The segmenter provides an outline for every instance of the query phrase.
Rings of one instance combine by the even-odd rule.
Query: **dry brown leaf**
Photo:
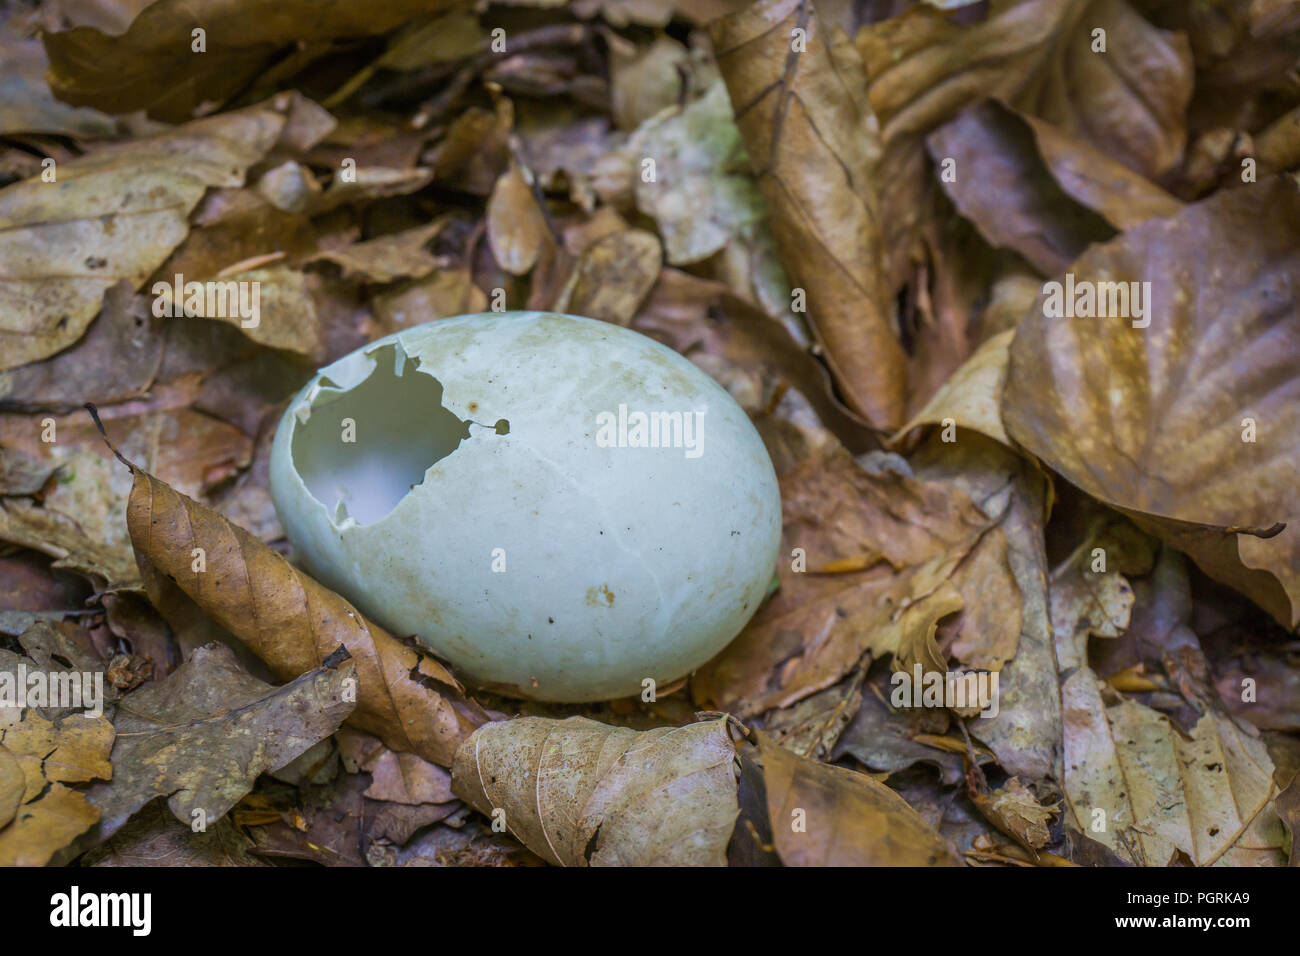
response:
[[[39,38],[20,36],[10,12],[5,25],[5,36],[0,37],[0,60],[5,61],[6,69],[0,76],[0,135],[40,132],[94,138],[110,138],[115,132],[115,124],[112,118],[92,109],[71,107],[54,96],[45,80],[48,62]]]
[[[520,166],[513,161],[496,182],[487,205],[487,233],[493,254],[500,267],[512,275],[521,276],[529,272],[536,263],[544,245],[552,240],[543,210],[539,205],[531,184]]]
[[[554,306],[555,310],[599,319],[626,327],[637,313],[642,302],[659,277],[663,257],[661,243],[653,233],[637,229],[625,229],[601,237],[583,250],[569,283]]]
[[[1083,141],[1032,115],[1021,113],[1019,117],[1031,128],[1042,157],[1060,187],[1076,201],[1100,214],[1116,229],[1125,230],[1153,218],[1163,218],[1178,213],[1184,205],[1144,176]]]
[[[1297,841],[1297,835],[1300,831],[1300,777],[1296,777],[1277,798],[1275,807],[1286,829],[1287,841],[1288,865],[1292,867],[1300,867],[1300,845]]]
[[[26,791],[25,776],[17,758],[0,744],[0,830],[13,819]]]
[[[318,666],[342,643],[357,664],[357,705],[348,722],[375,734],[395,750],[407,751],[448,766],[459,743],[488,718],[486,712],[464,696],[462,687],[448,671],[430,657],[413,650],[365,618],[342,598],[291,566],[283,557],[247,532],[131,464],[133,482],[127,513],[128,527],[149,598],[168,617],[192,603],[242,641],[282,679],[290,680]],[[205,555],[205,571],[196,571],[195,548]]]
[[[332,38],[380,35],[419,14],[438,11],[450,5],[444,0],[398,0],[378,6],[361,0],[341,0],[324,9],[312,0],[160,0],[144,7],[120,36],[85,25],[43,36],[50,61],[50,84],[60,99],[77,106],[91,105],[117,114],[146,108],[153,117],[171,122],[185,121],[203,103],[221,102],[241,91],[288,48],[298,47],[297,68],[328,50]],[[195,51],[192,31],[197,23],[204,29],[205,51]]]
[[[19,804],[11,821],[0,828],[0,866],[41,866],[94,824],[101,813],[80,792],[64,786],[64,782],[80,782],[109,777],[114,772],[108,757],[114,741],[114,727],[106,717],[75,713],[50,721],[31,708],[0,707],[0,747],[12,760],[0,781],[0,788],[10,793],[15,786],[20,786]]]
[[[617,128],[631,131],[662,110],[677,105],[682,95],[683,70],[689,61],[689,51],[681,42],[662,33],[648,46],[638,46],[611,33],[611,113]]]
[[[793,286],[806,290],[808,316],[849,405],[880,429],[895,429],[903,419],[905,359],[895,328],[892,292],[887,279],[874,167],[880,149],[876,123],[866,96],[866,76],[855,50],[837,27],[820,21],[812,5],[796,0],[762,0],[754,5],[710,24],[710,33],[744,141],[772,215],[773,235]],[[807,30],[807,51],[791,52],[791,35],[797,26]]]
[[[1187,736],[1172,726],[1166,716],[1128,699],[1106,707],[1095,674],[1085,664],[1073,672],[1061,686],[1065,720],[1065,797],[1082,831],[1118,855],[1145,866],[1166,866],[1180,850],[1199,866],[1210,865],[1228,851],[1277,792],[1272,779],[1273,765],[1262,743],[1221,715],[1206,713]]]
[[[918,426],[929,424],[972,429],[1009,447],[1010,441],[1001,421],[1001,400],[1010,346],[1015,330],[1006,330],[985,341],[967,361],[955,371],[923,408],[893,436],[892,444],[896,444]]]
[[[12,368],[46,357],[77,341],[98,312],[106,290],[124,278],[136,290],[184,238],[189,230],[187,216],[210,186],[241,186],[244,172],[273,146],[284,125],[284,116],[275,108],[259,106],[199,120],[151,137],[108,146],[56,168],[57,183],[46,183],[38,176],[0,190],[0,260],[6,263],[0,282],[0,308],[8,317],[0,334],[4,341],[0,369]]]
[[[45,463],[60,466],[60,480],[53,483],[40,504],[13,498],[0,500],[0,538],[33,547],[56,558],[57,566],[71,568],[116,586],[138,586],[139,576],[134,559],[126,523],[126,497],[130,488],[129,476],[118,467],[84,412],[54,418],[57,442],[41,442],[40,418],[0,415],[0,442],[21,449]],[[187,494],[201,496],[248,465],[253,443],[241,430],[186,406],[195,396],[183,388],[170,395],[156,387],[149,401],[121,403],[105,410],[122,437],[121,448]]]
[[[1049,586],[1050,610],[1058,664],[1062,671],[1088,663],[1088,641],[1090,637],[1117,638],[1128,628],[1135,599],[1133,590],[1123,575],[1112,566],[1107,570],[1094,570],[1094,558],[1090,550],[1081,550],[1069,562],[1053,572]]]
[[[370,799],[410,805],[431,804],[445,804],[456,800],[451,788],[451,774],[444,768],[424,760],[414,754],[392,751],[376,738],[349,728],[337,734],[338,740],[345,767],[351,772],[362,770],[371,774],[372,782],[363,795]]]
[[[746,717],[791,704],[838,681],[869,651],[873,656],[894,655],[896,666],[909,671],[918,660],[926,670],[947,668],[934,636],[940,620],[965,606],[972,616],[955,624],[964,653],[995,669],[1016,649],[1021,625],[1017,588],[1007,563],[1005,537],[962,491],[939,482],[920,482],[887,466],[870,473],[834,444],[780,475],[783,499],[783,553],[790,556],[778,565],[780,587],[730,645],[692,677],[692,695],[698,704]],[[976,548],[991,535],[988,548]]]
[[[155,797],[164,796],[171,811],[181,823],[215,822],[251,790],[261,772],[278,770],[336,730],[355,704],[356,666],[342,651],[331,655],[317,668],[284,685],[275,687],[246,674],[228,647],[211,645],[200,649],[164,681],[150,683],[124,698],[117,713],[112,782],[94,785],[87,796],[103,814],[90,838],[97,842],[113,834],[138,810]]]
[[[326,250],[312,256],[308,261],[326,260],[339,265],[345,274],[355,274],[370,282],[387,283],[400,278],[420,278],[430,273],[441,264],[440,259],[427,250],[427,245],[445,226],[446,220],[441,218],[429,224],[367,241],[356,243],[339,250]]]
[[[1047,591],[1047,563],[1043,531],[1052,487],[1040,468],[983,436],[959,433],[958,443],[945,443],[934,433],[911,460],[918,478],[948,482],[965,491],[989,515],[1002,514],[999,527],[1007,541],[1007,556],[1019,593],[1022,623],[1015,654],[999,671],[998,714],[970,722],[972,734],[989,745],[1004,769],[1027,780],[1060,779],[1061,712]]]
[[[454,793],[494,820],[504,814],[504,825],[523,843],[551,863],[565,866],[726,865],[726,849],[738,812],[734,749],[726,718],[640,732],[612,727],[579,716],[561,720],[527,717],[483,726],[459,749],[453,771]]]
[[[1020,118],[994,101],[985,102],[969,109],[930,134],[927,139],[930,154],[937,166],[952,161],[951,176],[945,169],[939,178],[957,208],[978,227],[981,233],[991,244],[1016,250],[1045,275],[1057,276],[1090,245],[1112,238],[1115,232],[1101,217],[1074,202],[1058,184],[1039,155],[1033,135]]]
[[[122,281],[105,291],[101,311],[77,344],[47,359],[0,373],[0,409],[68,412],[88,401],[111,403],[142,397],[157,375],[164,351],[161,320],[151,317],[145,297],[134,295],[129,282]]]
[[[1030,0],[1004,6],[980,24],[964,28],[946,22],[938,12],[922,8],[863,30],[856,42],[871,70],[870,100],[882,122],[886,142],[928,132],[976,101],[989,96],[1004,99],[1088,141],[1093,147],[1152,177],[1166,170],[1179,158],[1185,137],[1185,113],[1192,90],[1192,62],[1185,37],[1152,27],[1123,0]],[[1092,51],[1095,29],[1105,30],[1107,46],[1105,54]]]
[[[1019,326],[1012,348],[1001,417],[1013,439],[1089,494],[1128,513],[1143,528],[1189,554],[1207,573],[1243,591],[1289,629],[1300,620],[1300,526],[1262,537],[1259,531],[1300,516],[1296,439],[1300,432],[1300,327],[1293,286],[1300,263],[1300,189],[1288,176],[1216,195],[1168,219],[1152,220],[1085,254],[1072,268],[1076,281],[1150,282],[1145,327],[1135,327],[1129,317],[1053,318],[1043,314],[1047,290]]]
[[[0,866],[44,866],[52,857],[95,823],[100,813],[82,794],[59,783],[49,783],[40,796],[23,805],[13,821],[0,832]]]
[[[943,838],[898,795],[868,775],[809,760],[774,743],[762,731],[756,731],[774,843],[782,862],[788,866],[957,866],[962,865]]]
[[[1058,804],[1047,806],[1042,805],[1032,791],[1016,777],[1010,777],[1003,786],[990,793],[975,792],[971,794],[971,800],[976,806],[998,829],[1012,837],[1029,851],[1035,852],[1048,844],[1051,835],[1049,829],[1051,818],[1059,813]]]
[[[108,867],[244,867],[269,865],[248,852],[254,845],[242,829],[226,817],[210,822],[205,830],[196,832],[191,826],[180,823],[161,800],[155,800],[138,813],[108,841],[86,853],[79,862],[79,866]]]

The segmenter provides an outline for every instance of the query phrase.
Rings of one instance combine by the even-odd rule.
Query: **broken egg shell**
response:
[[[661,689],[715,656],[741,629],[764,598],[777,558],[781,527],[779,490],[768,453],[744,411],[709,376],[672,350],[635,332],[603,322],[553,313],[517,312],[461,316],[417,326],[376,341],[326,367],[291,401],[274,438],[270,492],[299,562],[395,635],[414,635],[472,683],[537,700],[583,702],[641,694],[650,678]],[[698,435],[673,430],[655,447],[633,447],[635,433],[618,431],[620,406],[633,413],[678,413],[700,424]]]

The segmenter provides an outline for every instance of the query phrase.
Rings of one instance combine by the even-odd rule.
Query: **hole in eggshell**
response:
[[[387,516],[408,493],[423,480],[429,467],[454,452],[470,434],[471,420],[463,420],[442,405],[443,385],[430,374],[411,374],[419,368],[419,360],[405,354],[399,345],[389,344],[368,353],[376,362],[370,375],[358,385],[342,393],[319,392],[306,419],[296,424],[291,451],[295,469],[312,495],[327,508],[337,526],[350,517],[359,525],[371,524]],[[496,434],[508,434],[508,422],[501,420],[493,428]]]

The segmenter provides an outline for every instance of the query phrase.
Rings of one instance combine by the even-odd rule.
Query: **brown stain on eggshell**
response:
[[[595,607],[603,606],[612,608],[614,606],[615,596],[606,583],[596,587],[592,587],[587,590],[586,595],[586,602],[588,606]]]

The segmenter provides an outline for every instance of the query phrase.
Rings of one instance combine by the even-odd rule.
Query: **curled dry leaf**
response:
[[[1050,820],[1059,813],[1059,803],[1048,806],[1041,804],[1031,790],[1016,777],[1012,777],[1000,788],[990,793],[971,793],[972,801],[984,816],[1000,830],[1010,836],[1033,853],[1047,845],[1050,839]]]
[[[764,0],[710,24],[710,33],[744,141],[770,210],[776,244],[793,285],[806,291],[808,315],[848,404],[882,430],[901,424],[904,400],[905,357],[894,327],[892,293],[885,274],[883,239],[873,172],[879,149],[878,130],[866,94],[866,76],[856,51],[836,26],[820,21],[812,5],[798,0]],[[796,26],[807,30],[807,51],[791,52],[791,35]]]
[[[561,720],[527,717],[485,725],[469,738],[457,753],[453,773],[453,792],[481,812],[492,817],[503,811],[505,826],[526,846],[553,864],[572,866],[687,865],[725,866],[726,848],[739,812],[734,764],[736,757],[726,718],[640,732],[605,725],[579,716]]]
[[[1075,559],[1054,572],[1050,584],[1050,610],[1058,664],[1063,671],[1088,663],[1088,641],[1090,637],[1117,638],[1128,628],[1135,599],[1133,590],[1123,575],[1116,568],[1100,571],[1091,569],[1091,555],[1078,554]]]
[[[348,722],[379,737],[391,747],[448,766],[459,743],[488,718],[486,712],[464,696],[463,688],[448,671],[430,657],[415,651],[367,620],[344,599],[295,568],[271,548],[236,525],[124,460],[134,475],[127,513],[128,527],[149,598],[168,618],[195,604],[261,658],[279,678],[288,680],[319,666],[342,643],[357,664],[357,705]],[[200,572],[196,556],[205,558]]]
[[[259,106],[191,122],[153,137],[108,146],[58,167],[56,187],[35,177],[0,190],[0,259],[6,266],[0,281],[0,308],[7,316],[0,369],[13,368],[48,356],[77,341],[99,310],[105,291],[123,278],[138,289],[189,232],[188,215],[210,186],[241,186],[245,170],[262,158],[278,139],[286,119],[277,109]]]
[[[777,853],[786,866],[960,866],[960,861],[937,831],[892,790],[867,775],[804,758],[772,742],[767,735],[758,730],[757,738],[771,827]]]
[[[1021,628],[1014,655],[999,671],[998,714],[971,722],[972,734],[989,745],[1004,770],[1032,782],[1059,776],[1061,717],[1057,674],[1048,605],[1047,568],[1043,530],[1051,494],[1050,482],[1040,469],[1005,447],[977,434],[962,435],[957,443],[943,443],[941,434],[933,434],[912,459],[918,478],[951,482],[966,492],[986,514],[1002,514],[999,526],[1007,541],[1007,558],[1020,594]]]
[[[1001,400],[1005,379],[1010,346],[1015,330],[1006,330],[985,341],[968,360],[953,373],[939,390],[915,416],[893,437],[896,443],[920,425],[943,425],[971,429],[1008,446],[1010,442],[1001,421]]]
[[[1032,134],[1019,118],[992,100],[970,108],[929,135],[927,142],[932,159],[939,165],[952,160],[951,176],[946,171],[939,179],[961,213],[973,222],[990,244],[1016,250],[1045,275],[1056,276],[1075,260],[1089,245],[1112,238],[1115,232],[1101,217],[1074,202],[1053,178],[1039,155]]]
[[[1300,190],[1289,176],[1216,195],[1168,219],[1152,220],[1085,254],[1072,268],[1076,288],[1142,290],[1146,317],[1052,318],[1045,312],[1047,288],[1019,326],[1012,347],[1001,416],[1012,438],[1087,493],[1129,514],[1139,526],[1189,554],[1209,574],[1243,592],[1290,629],[1300,622],[1300,527],[1276,528],[1300,516],[1300,319],[1295,278],[1300,272]]]
[[[985,21],[969,28],[952,25],[934,11],[921,9],[864,29],[856,42],[871,70],[870,100],[881,120],[886,143],[930,131],[979,99],[996,96],[1082,138],[1097,149],[1152,177],[1166,170],[1180,157],[1186,135],[1185,115],[1192,88],[1192,65],[1186,37],[1152,27],[1123,0],[1029,0],[1003,6]],[[1094,29],[1104,30],[1107,46],[1105,56],[1093,51]]]
[[[1184,205],[1144,176],[1083,141],[1032,115],[1021,113],[1019,118],[1028,124],[1034,135],[1040,154],[1060,187],[1076,201],[1100,214],[1116,229],[1125,230],[1153,218],[1163,218],[1178,213]]]

